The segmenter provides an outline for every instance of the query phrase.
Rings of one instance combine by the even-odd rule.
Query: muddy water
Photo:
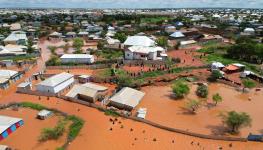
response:
[[[211,134],[224,134],[224,130],[225,130],[222,126],[222,122],[219,116],[220,113],[234,110],[240,112],[245,112],[249,114],[253,120],[252,125],[253,126],[241,129],[241,133],[240,136],[246,137],[250,132],[258,134],[262,132],[263,119],[260,119],[263,112],[262,105],[263,107],[263,95],[262,91],[260,92],[251,91],[249,94],[245,94],[238,92],[233,88],[222,84],[210,84],[209,87],[209,95],[207,100],[209,105],[204,105],[199,109],[195,115],[189,114],[183,107],[185,106],[185,102],[190,99],[200,99],[196,96],[195,91],[197,87],[196,85],[191,85],[191,92],[185,99],[181,100],[174,100],[171,96],[172,92],[170,86],[156,87],[149,87],[143,88],[143,91],[146,92],[146,95],[138,107],[146,107],[148,110],[147,119],[169,126],[200,133]],[[212,101],[212,94],[219,93],[223,98],[223,102],[218,104],[215,108]],[[251,97],[251,101],[247,100]]]
[[[54,116],[46,120],[41,121],[35,118],[37,113],[38,112],[33,110],[27,109],[20,109],[19,111],[7,110],[1,110],[0,113],[2,115],[6,115],[21,118],[23,119],[25,124],[10,135],[5,139],[0,142],[0,144],[8,145],[14,149],[25,150],[44,150],[42,149],[49,150],[53,150],[63,145],[66,140],[66,134],[65,134],[60,138],[56,141],[49,141],[42,143],[38,142],[38,138],[40,134],[42,129],[48,127],[54,127],[59,119],[59,117]]]
[[[56,108],[62,111],[79,116],[85,120],[85,124],[81,131],[79,136],[69,145],[69,150],[84,150],[88,149],[93,150],[101,150],[106,149],[117,150],[121,150],[125,149],[130,150],[136,149],[143,150],[147,149],[156,150],[169,150],[176,149],[185,150],[208,149],[206,150],[217,149],[220,145],[225,149],[229,149],[229,142],[206,140],[169,132],[140,123],[124,119],[119,119],[114,124],[109,121],[111,117],[107,116],[95,109],[73,103],[68,102],[55,98],[51,98],[48,101],[46,97],[41,97],[41,100],[38,100],[38,97],[21,94],[13,94],[13,95],[0,101],[2,103],[13,101],[28,101],[41,104],[52,108]],[[249,142],[247,143],[233,142],[233,149],[243,150],[249,148],[253,150],[261,150],[263,145],[260,143],[253,143]],[[162,113],[159,119],[167,121],[171,121],[172,115],[168,113],[164,118]],[[168,111],[172,111],[170,107],[159,109],[158,113]],[[147,115],[147,119],[151,119],[150,116],[154,112],[150,109]],[[153,90],[157,93],[162,93],[163,88]],[[20,141],[20,139],[9,138],[15,143]],[[151,95],[153,96],[151,100],[157,99],[156,95]],[[29,139],[30,142],[35,142],[35,139]],[[50,124],[55,124],[57,120],[55,120]],[[174,101],[171,100],[166,103],[171,103]],[[183,122],[181,119],[177,123]],[[196,126],[191,121],[192,126]],[[42,149],[47,149],[43,145]],[[175,112],[174,117],[178,116]],[[187,117],[184,121],[188,122]],[[124,128],[121,128],[122,124]],[[156,141],[153,141],[155,137]],[[193,146],[191,143],[193,140]],[[59,144],[59,142],[55,144]]]

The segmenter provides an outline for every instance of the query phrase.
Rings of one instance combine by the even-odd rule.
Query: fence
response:
[[[91,65],[85,65],[69,66],[47,66],[46,69],[55,70],[62,70],[77,69],[101,69],[108,68],[112,65],[110,64],[95,64]]]
[[[156,65],[165,65],[165,62],[160,60],[123,60],[123,64],[128,65],[136,65],[141,64]]]

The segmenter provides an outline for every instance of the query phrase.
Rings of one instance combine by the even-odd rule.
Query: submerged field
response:
[[[53,150],[57,148],[62,146],[65,142],[67,137],[65,136],[68,134],[64,133],[65,134],[57,140],[51,140],[44,142],[39,142],[39,136],[41,135],[41,131],[45,128],[51,128],[55,127],[60,118],[59,116],[54,116],[45,120],[40,120],[36,119],[36,114],[37,116],[38,111],[33,110],[29,109],[21,108],[17,111],[14,111],[10,109],[2,110],[0,111],[0,115],[5,115],[13,117],[21,118],[23,119],[25,124],[18,129],[16,131],[0,142],[0,144],[8,145],[14,149],[29,150]]]
[[[224,135],[225,128],[223,127],[221,119],[219,115],[224,112],[229,111],[247,112],[251,116],[252,120],[252,126],[247,128],[242,128],[239,136],[246,137],[250,132],[256,134],[262,133],[262,126],[263,122],[259,114],[263,113],[262,107],[263,105],[263,95],[262,91],[256,92],[254,90],[247,94],[242,93],[237,91],[233,88],[223,84],[214,83],[209,85],[209,94],[207,100],[207,104],[202,105],[196,114],[192,114],[187,111],[184,108],[186,101],[193,99],[198,99],[203,100],[196,96],[195,91],[198,85],[191,85],[191,90],[189,95],[185,98],[181,100],[176,100],[171,97],[172,93],[172,90],[170,86],[157,86],[145,87],[142,89],[146,94],[141,103],[138,107],[144,107],[148,110],[147,114],[146,119],[171,127],[173,127],[185,130],[209,135]],[[219,93],[223,98],[223,102],[214,107],[212,100],[212,94]],[[251,101],[248,100],[250,97]]]

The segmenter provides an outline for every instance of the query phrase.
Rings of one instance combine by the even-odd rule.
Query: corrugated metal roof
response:
[[[182,32],[178,31],[174,32],[174,33],[169,36],[171,37],[178,38],[185,37],[185,36]]]
[[[19,31],[15,31],[13,32],[5,39],[3,40],[6,41],[14,41],[23,40],[27,40],[27,37],[25,32]]]
[[[124,45],[135,46],[149,46],[147,47],[151,46],[155,46],[155,41],[151,40],[149,37],[145,36],[132,36],[128,37],[126,41],[125,40]]]
[[[75,58],[77,59],[80,58],[78,59],[83,58],[89,59],[93,57],[93,55],[85,54],[65,54],[60,57],[61,59],[66,58]]]
[[[63,72],[63,73],[58,74],[51,77],[37,84],[38,85],[50,86],[54,87],[61,83],[62,83],[67,80],[73,77],[74,75],[67,73]]]
[[[9,70],[0,70],[0,77],[3,78],[9,78],[13,76],[18,73],[17,71]]]
[[[74,87],[69,91],[71,92],[68,92],[66,96],[71,97],[75,97],[79,94],[85,95],[86,96],[95,97],[98,92],[103,92],[109,89],[106,87],[91,83],[85,83],[87,84],[78,85],[74,85]]]
[[[142,92],[128,87],[126,87],[124,88],[117,93],[112,97],[109,100],[114,102],[126,105],[133,107],[133,108],[137,106],[145,94],[145,93]]]

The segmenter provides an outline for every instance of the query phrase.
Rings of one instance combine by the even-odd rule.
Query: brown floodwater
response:
[[[94,150],[113,149],[111,150],[136,149],[143,150],[147,149],[158,150],[170,150],[178,148],[181,150],[185,150],[208,149],[206,150],[216,149],[219,147],[223,147],[223,149],[248,150],[246,149],[257,150],[261,150],[263,146],[263,143],[247,142],[228,142],[202,139],[166,131],[141,123],[125,119],[118,118],[118,120],[114,124],[108,120],[113,117],[106,116],[101,112],[95,109],[61,100],[56,98],[51,98],[48,101],[46,97],[41,97],[41,100],[38,100],[38,97],[21,94],[13,94],[11,97],[2,99],[0,103],[4,103],[12,101],[28,101],[41,104],[52,108],[56,108],[62,111],[79,116],[85,120],[85,124],[77,138],[69,145],[69,150],[85,150],[87,149]],[[169,121],[172,115],[171,114],[162,118],[163,115],[159,116],[159,119]],[[151,120],[150,116],[153,112],[149,110],[146,118]],[[169,108],[161,109],[157,112],[164,112],[171,109]],[[13,139],[14,143],[21,141],[19,139]],[[196,125],[191,122],[189,127],[193,127]],[[158,94],[162,92],[162,88],[159,88]],[[229,143],[232,143],[233,147],[229,148]],[[189,120],[185,119],[185,121],[189,123]],[[34,138],[31,142],[35,142]],[[177,121],[180,123],[181,119]],[[193,140],[193,145],[191,144]],[[176,114],[174,114],[175,118]],[[55,125],[56,120],[54,122]]]
[[[253,121],[251,127],[242,128],[239,136],[246,137],[250,132],[256,134],[262,133],[262,127],[263,121],[261,115],[259,115],[263,113],[263,95],[262,91],[256,93],[253,89],[250,93],[246,94],[237,91],[233,88],[223,84],[209,84],[209,94],[207,100],[209,104],[204,104],[194,115],[190,113],[186,110],[184,108],[186,101],[190,99],[198,99],[203,100],[196,96],[195,91],[198,85],[191,85],[191,91],[189,95],[185,98],[181,100],[176,100],[171,97],[172,92],[170,86],[155,87],[155,86],[142,88],[146,94],[142,101],[138,107],[146,107],[148,111],[147,114],[146,119],[157,122],[164,125],[177,128],[210,135],[218,135],[224,134],[225,129],[222,125],[221,117],[219,117],[220,113],[234,110],[235,111],[248,113],[251,117]],[[219,93],[223,97],[223,101],[216,106],[213,105],[212,98],[212,94]],[[251,101],[248,101],[250,97]]]
[[[50,140],[46,142],[38,142],[38,139],[43,128],[51,127],[49,128],[55,127],[57,122],[60,118],[57,116],[52,116],[52,117],[45,120],[39,120],[35,118],[38,112],[30,109],[24,109],[22,108],[18,110],[20,111],[14,111],[10,109],[2,110],[0,111],[0,115],[4,115],[13,117],[22,118],[24,121],[24,125],[19,128],[5,139],[0,142],[0,144],[5,145],[7,145],[14,149],[21,150],[53,150],[61,146],[65,143],[66,139],[66,133],[60,138],[57,140]]]

